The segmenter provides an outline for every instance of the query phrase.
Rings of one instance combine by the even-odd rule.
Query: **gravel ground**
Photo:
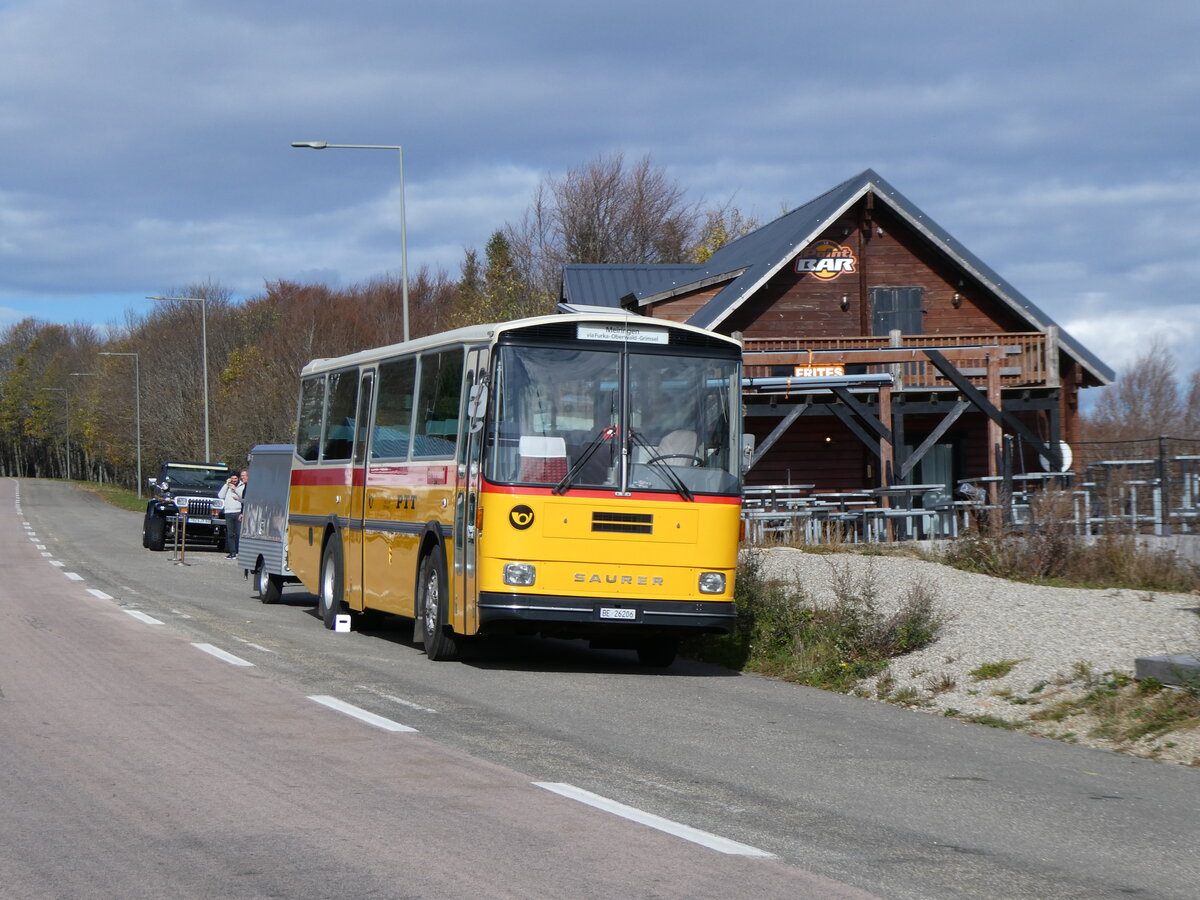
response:
[[[1174,731],[1154,739],[1121,745],[1088,736],[1095,722],[1081,716],[1058,722],[1030,722],[1029,715],[1059,700],[1082,695],[1089,689],[1087,673],[1123,672],[1132,675],[1136,657],[1197,652],[1200,647],[1200,596],[1111,589],[1094,590],[1035,586],[961,571],[939,564],[910,558],[846,553],[814,554],[788,548],[764,550],[763,575],[798,582],[815,603],[832,602],[835,573],[847,573],[856,584],[873,584],[881,613],[893,610],[913,583],[923,583],[936,599],[937,608],[948,618],[939,639],[928,647],[893,660],[885,674],[859,683],[858,693],[876,698],[879,677],[894,678],[891,694],[909,687],[917,692],[910,707],[938,714],[954,709],[962,717],[986,715],[1012,722],[1028,722],[1026,732],[1200,767],[1200,729]],[[980,681],[968,674],[984,663],[1020,660],[1006,676]]]

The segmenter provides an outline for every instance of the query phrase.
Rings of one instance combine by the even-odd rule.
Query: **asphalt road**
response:
[[[1200,876],[1193,835],[1200,818],[1200,772],[985,728],[683,661],[662,672],[637,668],[630,653],[594,651],[573,642],[508,640],[477,646],[466,663],[431,663],[411,641],[411,625],[388,616],[348,635],[325,631],[313,613],[313,597],[289,586],[280,605],[262,606],[234,563],[213,551],[188,552],[186,567],[140,547],[140,518],[62,484],[25,480],[0,479],[0,733],[5,756],[0,776],[0,893],[5,896],[572,897],[835,897],[867,892],[887,897],[1195,897]],[[562,783],[701,832],[679,836],[625,820],[537,786]],[[416,732],[386,732],[310,700],[330,696]],[[737,843],[720,848],[771,855],[738,855],[696,843],[706,835]],[[252,665],[234,665],[196,647],[207,644]]]

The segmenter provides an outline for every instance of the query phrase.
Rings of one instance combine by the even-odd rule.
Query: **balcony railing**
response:
[[[771,375],[779,367],[776,359],[772,365],[754,365],[754,353],[797,353],[796,364],[827,365],[841,361],[845,363],[848,373],[893,374],[898,389],[913,390],[948,387],[949,383],[921,353],[915,360],[903,362],[871,362],[871,351],[915,350],[924,348],[960,351],[954,362],[960,372],[981,388],[986,385],[988,353],[1003,353],[1000,371],[1002,388],[1058,386],[1059,373],[1056,358],[1057,333],[1052,329],[1048,332],[935,335],[852,336],[833,338],[744,339],[746,375],[754,377]],[[966,352],[977,348],[978,357]]]

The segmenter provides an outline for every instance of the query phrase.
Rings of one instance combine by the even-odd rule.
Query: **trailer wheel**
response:
[[[267,604],[277,603],[281,598],[282,580],[280,576],[267,574],[264,563],[260,560],[256,573],[256,588],[262,603]]]
[[[335,534],[327,543],[322,559],[320,586],[318,597],[318,613],[327,629],[335,628],[335,618],[342,611],[344,593],[343,562],[340,542]]]
[[[420,572],[420,603],[419,614],[423,617],[424,635],[424,645],[427,657],[432,660],[453,660],[458,658],[460,650],[458,641],[451,631],[448,622],[448,605],[450,601],[444,563],[436,548],[422,560]]]

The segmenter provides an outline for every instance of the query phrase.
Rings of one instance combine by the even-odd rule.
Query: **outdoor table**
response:
[[[934,484],[898,484],[872,489],[871,494],[885,501],[902,500],[900,507],[893,507],[888,503],[884,505],[884,510],[879,516],[880,525],[886,523],[889,529],[888,538],[892,537],[891,523],[903,519],[905,538],[914,536],[913,519],[919,519],[923,522],[931,513],[923,508],[913,510],[913,499],[919,494],[922,498],[929,493],[946,490],[946,485],[939,483]]]

